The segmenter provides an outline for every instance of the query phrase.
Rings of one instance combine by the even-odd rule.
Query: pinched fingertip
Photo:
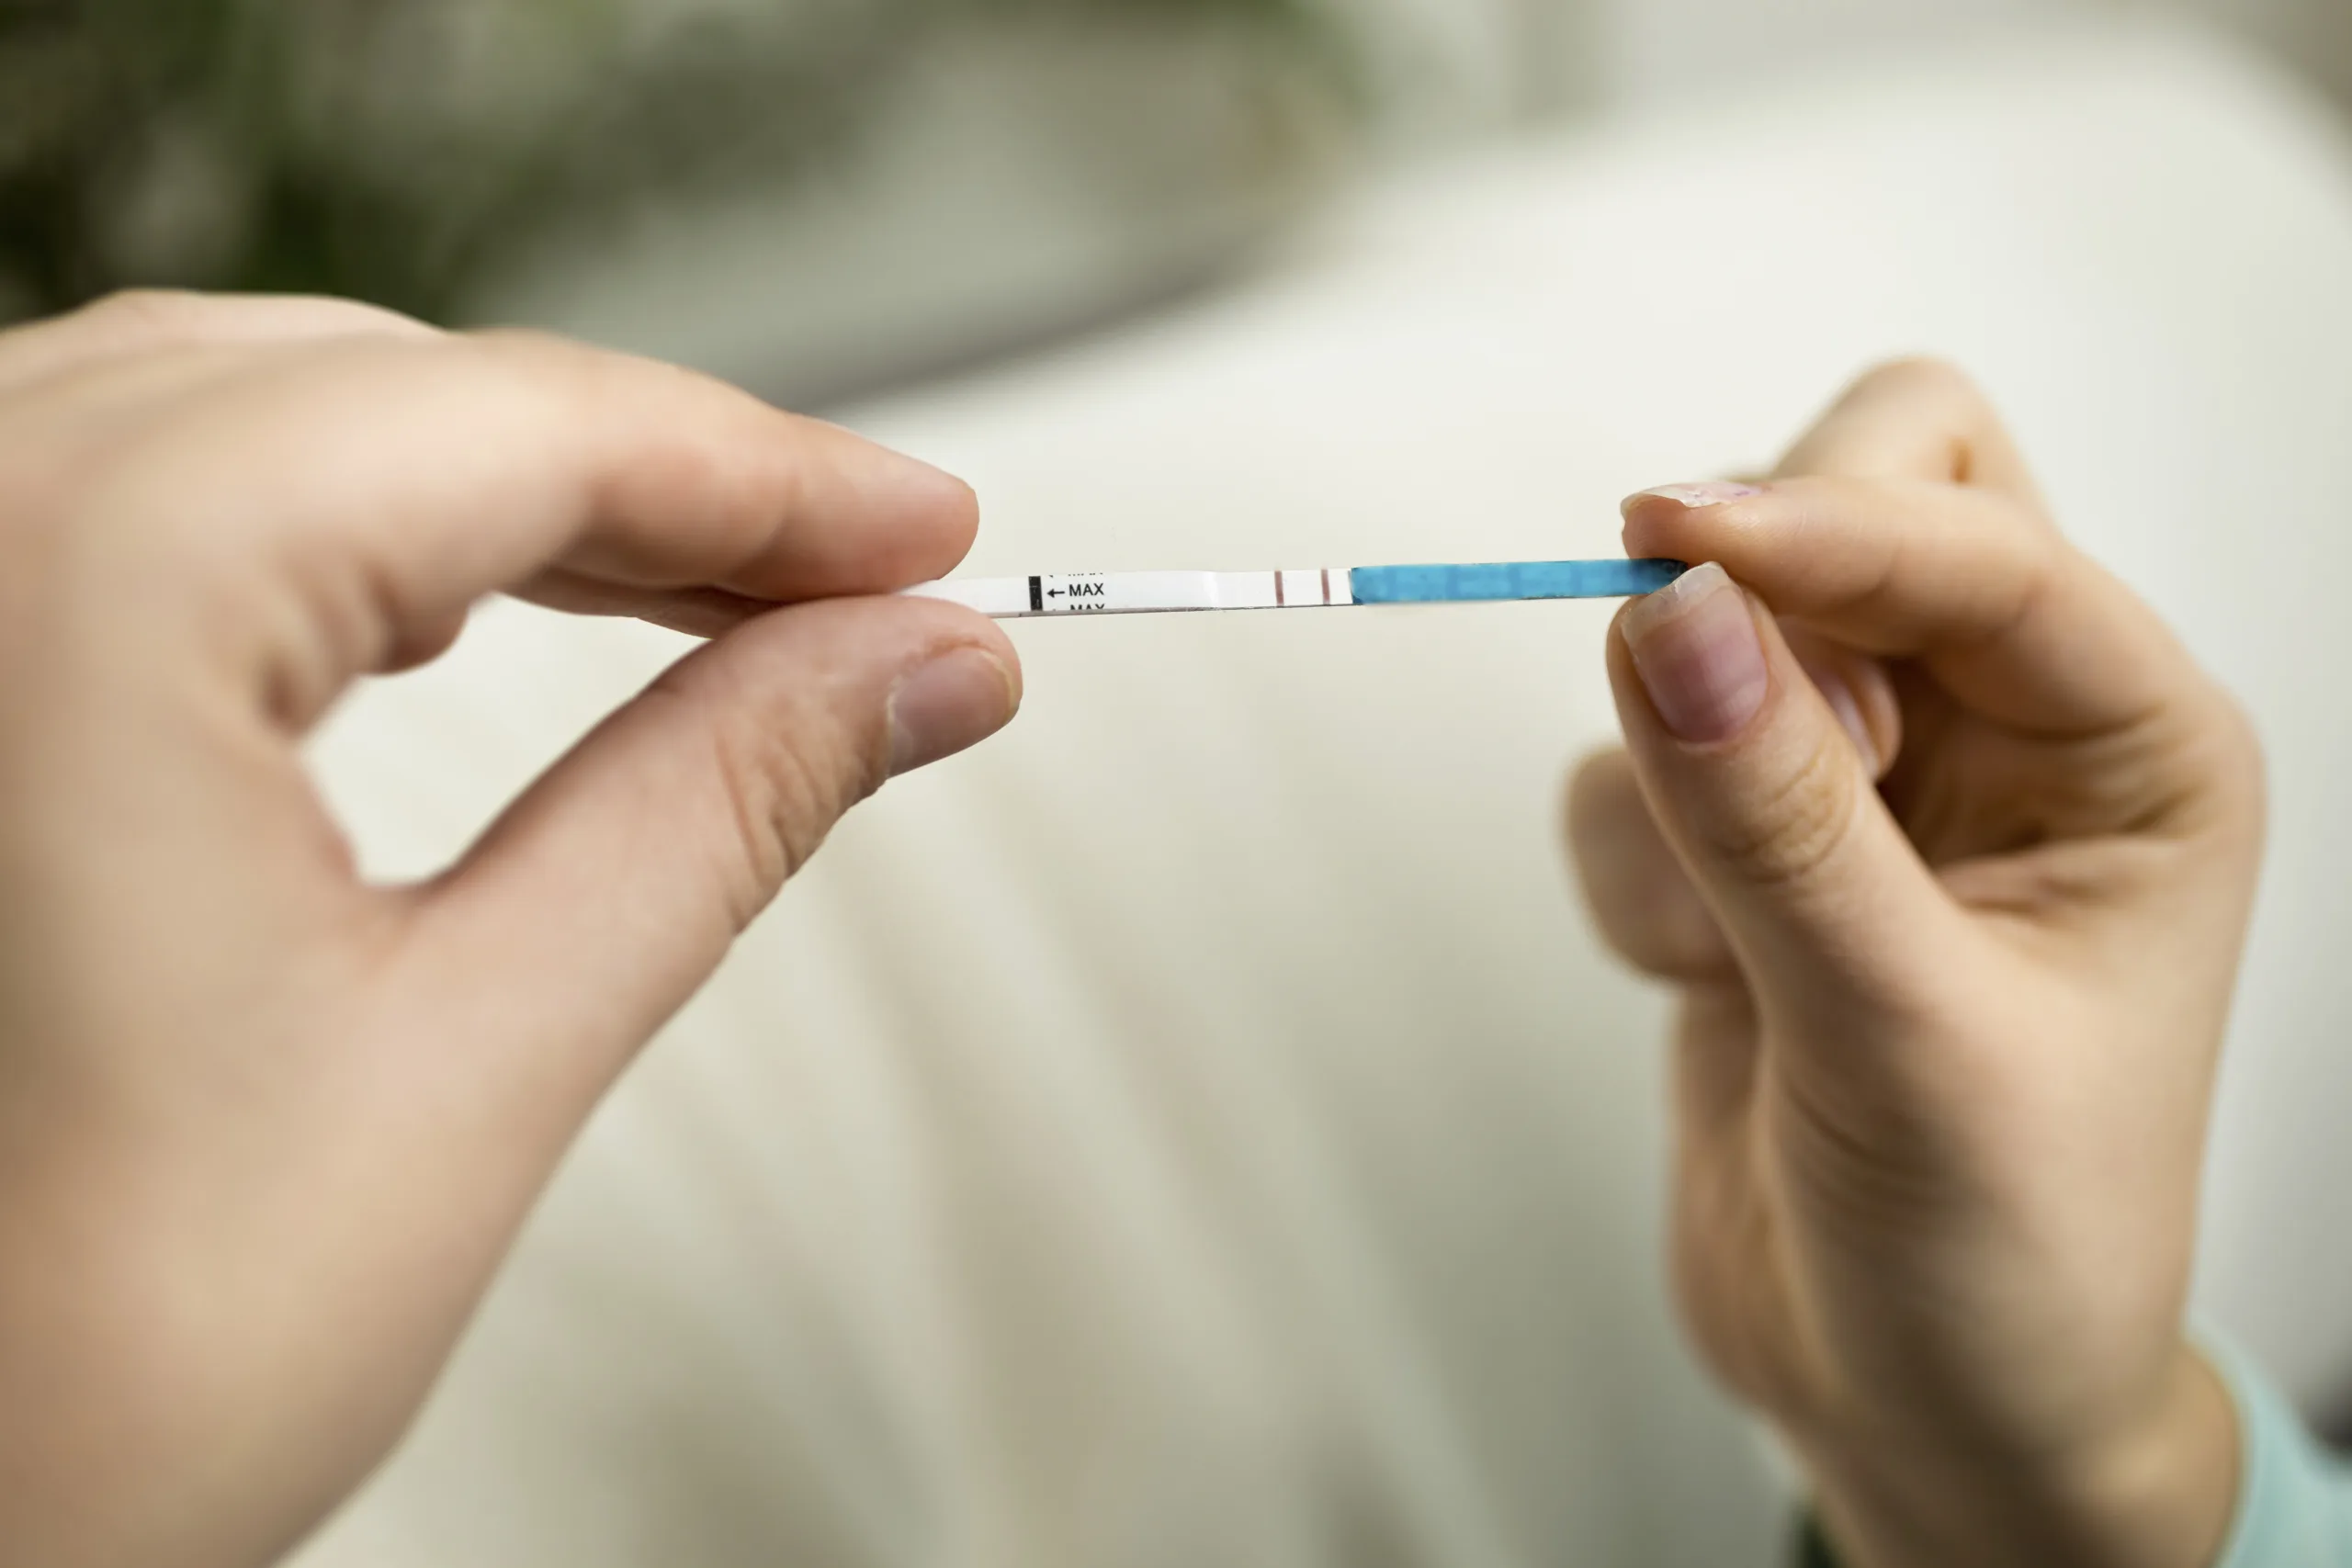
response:
[[[1770,483],[1737,479],[1658,486],[1629,496],[1621,504],[1623,547],[1629,558],[1681,559],[1697,563],[1718,558],[1725,531],[1741,527],[1757,511],[1759,502],[1769,502],[1776,488]]]

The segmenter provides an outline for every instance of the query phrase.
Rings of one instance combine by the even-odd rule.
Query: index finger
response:
[[[1749,493],[1695,506],[1671,493],[1638,495],[1627,502],[1624,539],[1629,555],[1718,563],[1773,609],[1868,653],[1918,660],[1961,704],[1996,721],[2040,733],[2083,736],[2142,722],[2187,690],[2203,689],[2205,677],[2158,617],[2133,593],[2017,502],[1991,491],[1917,480],[1817,478],[1775,480]]]
[[[1948,691],[1970,708],[2004,723],[2055,733],[2086,733],[2132,724],[2202,676],[2160,620],[2129,590],[2070,546],[2050,523],[2027,464],[1991,403],[1966,375],[1940,361],[1913,358],[1883,366],[1856,381],[1787,454],[1772,480],[1747,494],[1675,488],[1629,501],[1625,542],[1631,554],[1719,563],[1778,611],[1870,653],[1922,660]]]
[[[345,341],[313,347],[243,351],[189,389],[108,472],[96,502],[130,524],[119,530],[125,580],[159,578],[137,567],[164,554],[183,569],[162,577],[271,595],[271,612],[245,617],[256,637],[311,631],[300,646],[252,649],[301,696],[293,712],[311,714],[418,627],[439,627],[474,601],[555,570],[627,589],[716,589],[759,603],[887,592],[944,573],[963,556],[976,529],[976,502],[961,481],[832,425],[787,414],[713,379],[671,367],[532,335]],[[309,615],[285,616],[289,593]]]

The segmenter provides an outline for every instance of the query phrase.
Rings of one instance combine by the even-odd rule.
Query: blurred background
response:
[[[413,0],[258,5],[247,0],[7,0],[0,6],[0,320],[55,308],[124,283],[338,291],[447,321],[535,320],[708,367],[802,406],[926,377],[1148,309],[1231,269],[1353,175],[1623,105],[1703,98],[1757,75],[1920,55],[1998,31],[2143,12],[2180,12],[2233,29],[2330,88],[2352,94],[2352,12],[2330,0]]]
[[[44,312],[126,283],[346,292],[454,323],[527,321],[699,365],[956,468],[986,500],[976,571],[1609,554],[1623,493],[1767,462],[1847,377],[1890,354],[1936,351],[1977,373],[2018,428],[2071,534],[2151,599],[2253,711],[2273,756],[2274,846],[2222,1097],[2199,1305],[2325,1421],[2352,1407],[2352,715],[2341,465],[2352,413],[2352,8],[2325,0],[0,0],[0,319]],[[1663,998],[1623,975],[1582,923],[1555,850],[1558,780],[1615,725],[1598,658],[1605,605],[1021,625],[1027,705],[1007,735],[863,807],[613,1097],[552,1189],[412,1442],[302,1559],[306,1568],[1506,1568],[1771,1563],[1788,1539],[1787,1478],[1683,1350],[1664,1285]],[[438,665],[359,692],[318,740],[318,773],[374,874],[429,874],[586,726],[682,652],[669,633],[492,604]]]

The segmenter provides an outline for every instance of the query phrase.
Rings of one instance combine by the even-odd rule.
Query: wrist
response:
[[[1815,1486],[1816,1508],[1844,1568],[1984,1568],[2031,1562],[2099,1568],[2213,1568],[2235,1513],[2240,1477],[2239,1432],[2233,1399],[2214,1369],[2184,1344],[2176,1355],[2146,1415],[2096,1444],[2064,1452],[1962,1452],[1928,1441],[1809,1445],[1804,1458]]]

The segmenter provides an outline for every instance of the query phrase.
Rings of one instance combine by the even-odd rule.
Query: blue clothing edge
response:
[[[2216,1334],[2199,1332],[2194,1343],[2226,1387],[2237,1415],[2240,1471],[2236,1511],[2214,1568],[2352,1568],[2352,1468],[2320,1446],[2281,1392],[2241,1349]],[[1838,1568],[1835,1551],[1808,1511],[1793,1553],[1796,1568]]]
[[[2241,1472],[2237,1512],[2216,1568],[2352,1568],[2352,1471],[2321,1446],[2276,1385],[2235,1345],[2214,1334],[2199,1333],[2197,1346],[2227,1387],[2238,1414]]]

